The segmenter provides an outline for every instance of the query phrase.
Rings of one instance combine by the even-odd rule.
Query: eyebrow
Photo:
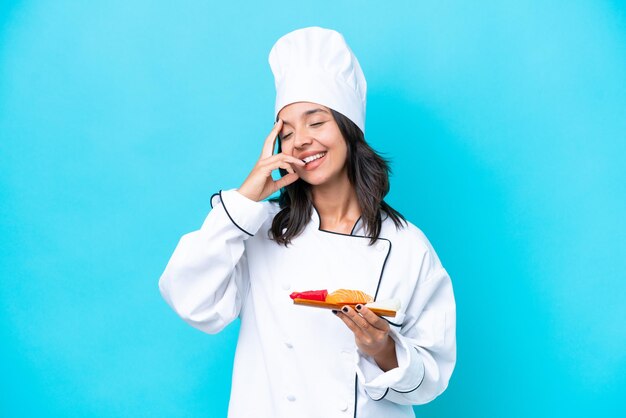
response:
[[[330,113],[324,109],[320,108],[318,108],[314,109],[308,110],[302,113],[301,117],[306,117],[310,115],[315,113],[320,112],[326,113],[330,115]],[[291,123],[283,119],[283,125],[287,125],[292,126]]]

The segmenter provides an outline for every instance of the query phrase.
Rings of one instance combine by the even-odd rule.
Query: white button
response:
[[[346,411],[348,408],[348,403],[345,401],[340,401],[338,405],[340,410],[342,411]]]
[[[287,395],[286,399],[291,402],[295,401],[296,399],[294,395],[290,394],[291,395]]]
[[[284,343],[286,347],[290,349],[294,347],[293,346],[290,342],[287,341]]]
[[[283,282],[281,286],[282,286],[282,289],[286,291],[290,289],[290,283],[286,282]]]

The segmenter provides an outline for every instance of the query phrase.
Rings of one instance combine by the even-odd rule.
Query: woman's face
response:
[[[306,166],[302,167],[294,165],[294,169],[301,179],[312,185],[330,184],[337,181],[347,181],[346,161],[347,157],[347,145],[331,113],[330,109],[324,106],[308,102],[297,102],[286,106],[279,112],[278,116],[283,122],[283,126],[279,135],[282,153],[293,156],[306,162]]]

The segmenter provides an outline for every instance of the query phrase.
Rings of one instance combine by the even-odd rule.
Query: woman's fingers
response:
[[[295,172],[290,164],[285,162],[281,162],[279,165],[279,168],[281,168],[285,170],[289,173],[293,173]]]
[[[347,316],[364,331],[370,334],[380,332],[388,332],[389,328],[388,323],[363,305],[359,304],[353,309],[348,306],[341,310]]]
[[[389,326],[388,322],[378,316],[365,306],[360,304],[356,306],[357,312],[372,326],[377,329],[387,332],[389,330]]]
[[[293,165],[298,165],[302,166],[306,164],[298,159],[281,153],[272,156],[266,159],[259,161],[259,167],[265,174],[269,178],[274,170],[281,168],[287,170],[290,174],[295,172]]]
[[[361,329],[343,310],[341,311],[336,311],[336,314],[346,325],[355,335],[358,338],[362,338],[363,334]]]
[[[348,306],[344,306],[341,311],[336,311],[340,318],[354,334],[357,346],[365,353],[372,355],[376,355],[385,349],[389,336],[389,325],[375,314],[361,305],[359,305],[359,311],[363,311],[364,315],[360,315],[357,311]]]
[[[358,314],[355,310],[348,306],[345,306],[342,311],[346,317],[350,318],[364,333],[370,334],[374,331],[377,329],[372,329],[371,324],[364,318]]]
[[[272,156],[275,145],[276,137],[277,139],[278,134],[282,128],[283,123],[281,119],[280,119],[275,123],[273,128],[265,140],[262,151],[261,156],[262,159]]]
[[[304,163],[297,159],[283,154],[278,154],[259,162],[239,189],[239,192],[252,200],[260,201],[266,198],[275,192],[299,179],[299,175],[295,171],[292,164]],[[280,167],[289,173],[277,180],[272,179],[272,172]]]
[[[272,155],[269,157],[259,161],[260,164],[267,165],[272,165],[282,161],[297,165],[303,167],[307,164],[303,161],[290,155],[282,153],[278,154]]]
[[[275,187],[275,191],[279,190],[284,187],[298,180],[299,176],[295,173],[290,173],[282,177],[274,183]]]

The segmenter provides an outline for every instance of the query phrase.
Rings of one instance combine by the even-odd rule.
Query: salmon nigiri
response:
[[[363,304],[368,303],[373,301],[373,298],[369,295],[359,290],[339,289],[327,295],[325,302],[327,303],[338,304],[342,304],[346,303],[351,304]]]

